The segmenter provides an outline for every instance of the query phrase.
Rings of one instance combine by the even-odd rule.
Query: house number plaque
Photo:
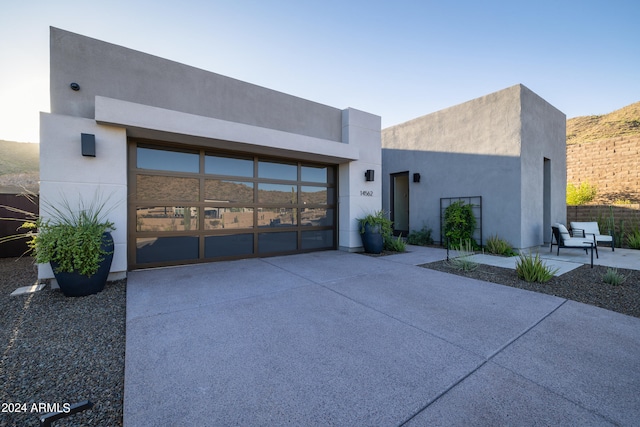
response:
[[[361,192],[360,190],[360,195],[363,196],[369,197],[373,197],[373,191],[368,191],[362,190]]]

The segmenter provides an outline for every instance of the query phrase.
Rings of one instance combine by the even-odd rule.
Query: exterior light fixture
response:
[[[365,179],[367,182],[371,182],[374,181],[374,170],[366,170],[365,175]]]
[[[415,183],[419,183],[421,178],[421,175],[418,173],[414,173],[413,176],[413,182]]]
[[[80,89],[80,85],[78,83],[74,82],[73,81],[70,85],[70,88],[75,91],[79,91]]]
[[[89,134],[81,133],[81,146],[82,156],[96,157],[95,138],[95,134]]]

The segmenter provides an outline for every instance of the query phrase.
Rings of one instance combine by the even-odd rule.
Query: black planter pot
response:
[[[68,297],[75,297],[91,295],[102,291],[105,286],[113,259],[114,246],[114,242],[110,232],[103,233],[102,244],[102,249],[107,252],[96,273],[91,276],[86,276],[76,272],[62,272],[56,273],[58,264],[54,262],[50,263],[59,286],[64,295]]]
[[[383,249],[383,237],[380,231],[380,226],[372,226],[368,224],[365,224],[364,229],[364,233],[361,234],[363,245],[365,252],[375,254],[380,254]]]

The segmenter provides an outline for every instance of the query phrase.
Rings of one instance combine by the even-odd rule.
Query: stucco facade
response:
[[[424,225],[432,229],[434,239],[440,242],[440,198],[482,196],[482,239],[495,235],[507,240],[515,248],[521,249],[539,246],[549,239],[551,223],[565,221],[566,165],[565,115],[523,85],[517,85],[383,130],[382,139],[384,209],[397,217],[391,197],[392,189],[392,174],[408,172],[409,182],[407,190],[409,230],[420,230]],[[420,182],[413,182],[413,173],[420,173]]]
[[[40,113],[41,201],[55,205],[63,197],[74,205],[78,199],[91,200],[96,193],[109,197],[110,218],[115,224],[115,252],[111,278],[121,277],[135,263],[136,213],[131,203],[135,182],[136,165],[131,163],[137,141],[168,146],[169,150],[199,153],[203,159],[210,153],[255,159],[256,175],[245,179],[245,186],[255,187],[257,204],[259,185],[279,186],[278,179],[260,178],[257,171],[259,162],[281,162],[298,168],[298,177],[292,186],[301,194],[290,211],[295,215],[302,211],[304,190],[318,184],[305,183],[301,170],[325,167],[336,173],[336,184],[329,178],[326,191],[335,195],[326,214],[332,225],[335,237],[327,240],[334,247],[355,252],[362,247],[356,218],[364,213],[379,209],[382,203],[381,179],[365,183],[365,170],[373,169],[379,178],[381,171],[380,117],[354,109],[338,109],[140,52],[51,27],[50,42],[51,80],[50,85],[51,113]],[[82,133],[95,135],[96,157],[82,156],[80,139]],[[205,216],[209,213],[207,205],[216,201],[202,197],[191,204]],[[202,242],[209,219],[204,217],[191,231]],[[53,277],[48,265],[40,265],[39,278]],[[294,220],[291,233],[303,234],[299,220]],[[246,210],[257,213],[261,208],[248,201]],[[200,180],[205,183],[206,173],[200,169]],[[161,178],[170,179],[173,172],[168,172]],[[71,83],[77,83],[79,90],[72,89]],[[207,261],[201,254],[199,259],[190,261]]]

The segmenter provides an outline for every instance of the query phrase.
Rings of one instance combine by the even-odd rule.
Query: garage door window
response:
[[[133,268],[271,255],[335,248],[336,212],[336,166],[196,149],[184,150],[134,141],[130,141],[130,171],[129,234],[130,238],[129,265]]]

